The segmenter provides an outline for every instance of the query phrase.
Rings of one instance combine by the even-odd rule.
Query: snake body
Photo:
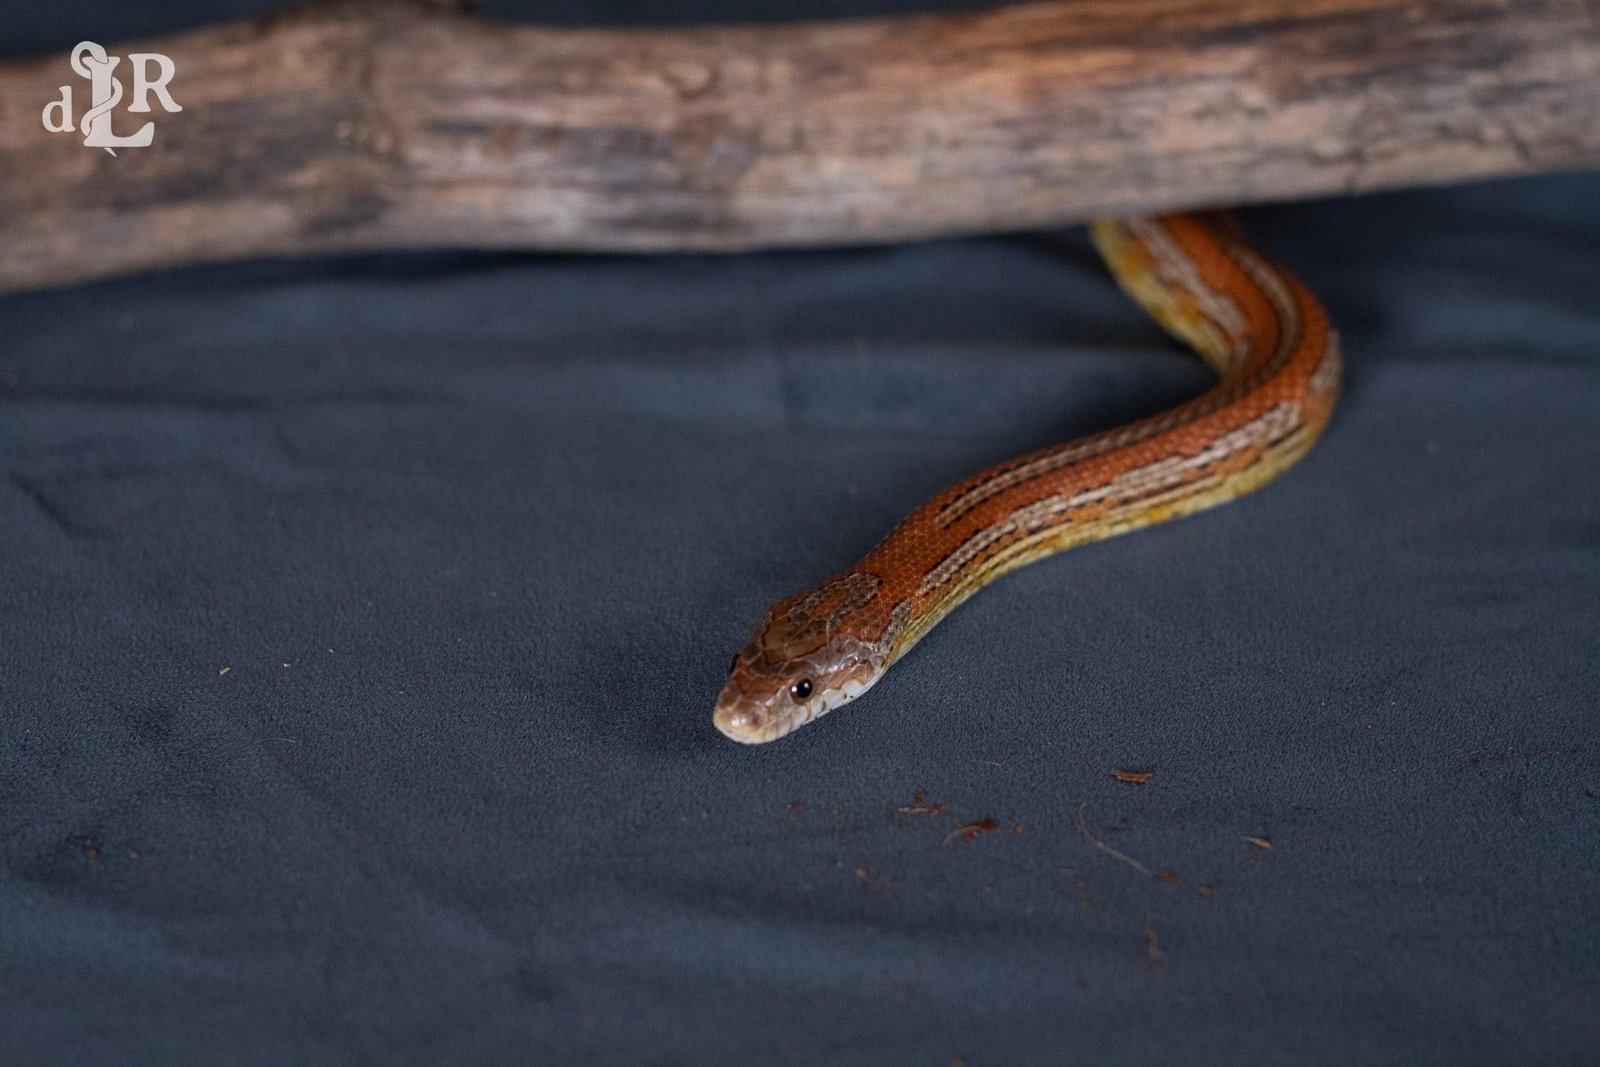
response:
[[[1318,438],[1336,401],[1341,373],[1338,345],[1324,312],[1304,285],[1251,246],[1228,215],[1212,214],[1097,221],[1090,227],[1094,243],[1123,288],[1167,329],[1193,348],[1218,374],[1220,382],[1204,395],[1155,416],[1003,462],[950,487],[920,506],[861,561],[815,588],[776,602],[735,657],[714,711],[714,723],[727,737],[746,744],[772,741],[860,696],[942,619],[975,592],[1011,570],[1060,551],[1226,502],[1266,483],[1298,460]]]

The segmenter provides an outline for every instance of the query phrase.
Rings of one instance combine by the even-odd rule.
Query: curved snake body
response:
[[[943,491],[917,509],[860,562],[814,589],[781,600],[768,611],[733,664],[714,711],[715,726],[734,741],[769,742],[860,696],[935,625],[972,594],[1011,570],[1062,550],[1226,502],[1266,483],[1300,458],[1317,439],[1335,403],[1341,371],[1337,342],[1318,303],[1300,282],[1250,246],[1227,215],[1182,216],[1095,222],[1091,237],[1123,288],[1171,332],[1189,344],[1219,374],[1219,384],[1192,401],[1144,420],[1003,462]]]

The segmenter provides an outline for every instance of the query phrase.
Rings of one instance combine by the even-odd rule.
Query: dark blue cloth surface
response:
[[[7,1064],[706,1063],[813,1064],[1596,1063],[1600,1054],[1600,180],[1592,174],[1252,210],[1244,222],[1323,297],[1346,339],[1348,390],[1322,444],[1284,479],[1224,509],[1056,557],[999,582],[947,620],[866,698],[778,745],[746,750],[719,737],[708,717],[729,658],[768,603],[848,565],[928,493],[1007,455],[1156,411],[1204,388],[1207,375],[1120,296],[1078,231],[846,251],[648,258],[446,254],[225,266],[0,299],[0,1061]]]

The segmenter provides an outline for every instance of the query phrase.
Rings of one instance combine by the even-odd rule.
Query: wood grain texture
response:
[[[158,114],[155,145],[111,155],[42,128],[40,110],[72,76],[65,54],[0,65],[0,287],[28,289],[142,269],[228,258],[420,247],[512,247],[589,250],[736,249],[881,241],[1064,224],[1096,216],[1241,203],[1600,165],[1600,0],[1058,0],[977,13],[802,24],[657,30],[561,29],[486,24],[433,3],[340,2],[125,47],[173,56],[181,114]]]

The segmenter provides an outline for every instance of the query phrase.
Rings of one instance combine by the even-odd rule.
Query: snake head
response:
[[[770,609],[748,643],[734,658],[728,678],[717,701],[713,722],[724,735],[740,743],[755,744],[775,740],[863,694],[889,666],[886,643],[861,639],[847,624],[846,612],[836,610],[855,597],[839,602],[830,593],[831,585],[814,592],[784,599]]]

